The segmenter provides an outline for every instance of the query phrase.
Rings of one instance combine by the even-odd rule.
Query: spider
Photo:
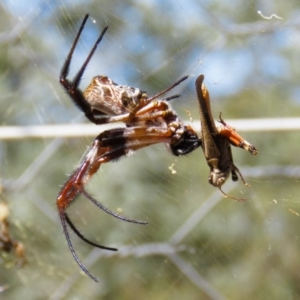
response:
[[[58,210],[65,237],[69,248],[75,260],[83,272],[98,283],[98,279],[90,273],[80,260],[76,253],[70,238],[69,228],[83,241],[93,246],[107,250],[116,251],[117,249],[108,247],[94,243],[81,234],[67,215],[66,210],[71,203],[81,194],[98,207],[114,217],[125,221],[144,225],[146,222],[127,218],[111,211],[95,199],[85,190],[85,186],[90,179],[98,170],[103,163],[114,161],[135,151],[154,144],[165,143],[173,155],[180,156],[188,154],[202,145],[212,174],[217,174],[219,167],[223,173],[218,175],[222,182],[215,182],[213,178],[210,183],[219,188],[227,180],[229,173],[222,170],[223,152],[228,154],[230,150],[219,147],[220,154],[209,158],[206,154],[208,148],[204,149],[210,138],[218,136],[229,144],[249,150],[249,144],[236,134],[234,130],[224,122],[216,130],[206,125],[206,131],[202,130],[200,138],[194,129],[189,125],[182,122],[176,113],[171,107],[168,101],[181,95],[174,95],[163,99],[159,98],[188,78],[188,76],[184,76],[169,87],[149,98],[146,92],[134,87],[119,85],[106,76],[95,76],[87,88],[82,92],[79,88],[80,81],[87,66],[108,28],[107,26],[103,29],[82,66],[72,80],[68,80],[69,69],[74,51],[89,15],[87,14],[84,18],[60,73],[60,83],[77,107],[84,113],[88,120],[97,125],[115,122],[123,122],[125,127],[110,129],[99,134],[94,140],[77,167],[63,186],[56,200]],[[202,108],[209,111],[204,119],[210,114],[205,123],[213,122],[209,106],[209,98],[202,84],[204,76],[200,75],[196,82],[196,87],[201,116],[201,104],[204,100],[208,104]],[[233,180],[237,180],[237,176],[233,167],[232,156],[228,167],[232,172]]]
[[[83,236],[71,221],[66,212],[67,207],[81,194],[91,201],[98,207],[113,216],[125,221],[141,224],[146,224],[146,222],[126,218],[115,213],[106,208],[89,194],[84,187],[89,180],[98,170],[102,164],[112,161],[144,147],[159,143],[166,143],[172,154],[176,156],[185,155],[193,151],[201,145],[201,140],[193,128],[183,123],[169,104],[169,100],[180,97],[176,95],[161,100],[157,99],[189,77],[185,76],[166,89],[149,98],[145,91],[128,86],[119,85],[106,76],[95,76],[83,93],[78,87],[83,74],[98,45],[102,39],[108,27],[103,29],[82,66],[72,80],[67,79],[72,56],[82,31],[88,18],[88,13],[84,18],[60,73],[60,83],[73,101],[91,122],[97,125],[115,122],[124,122],[126,127],[107,130],[98,135],[84,156],[79,165],[63,186],[57,198],[57,206],[64,234],[69,248],[75,260],[81,269],[92,279],[97,282],[97,278],[92,275],[78,258],[71,241],[68,229],[68,225],[80,239],[93,246],[108,250],[116,251],[117,249],[104,246],[94,243]]]

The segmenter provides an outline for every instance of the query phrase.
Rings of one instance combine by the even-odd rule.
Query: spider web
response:
[[[299,137],[300,92],[299,87],[299,9],[296,1],[233,1],[229,3],[222,1],[42,1],[31,4],[20,1],[1,1],[1,56],[0,96],[2,128],[0,133],[1,183],[1,201],[8,209],[9,232],[12,239],[24,245],[26,264],[21,251],[0,251],[0,292],[4,299],[131,299],[137,294],[149,299],[294,299],[300,297],[299,278],[299,178],[300,174]],[[116,253],[95,249],[72,236],[74,246],[85,265],[101,282],[97,284],[81,274],[67,247],[56,211],[55,202],[59,189],[94,138],[104,127],[90,126],[65,94],[58,82],[59,72],[84,14],[92,13],[74,55],[69,76],[76,73],[102,28],[108,24],[109,29],[87,69],[80,86],[84,89],[94,75],[105,74],[118,83],[135,86],[154,94],[186,74],[190,75],[189,79],[172,92],[183,95],[171,104],[182,118],[199,127],[194,81],[199,74],[205,74],[205,83],[211,93],[213,116],[217,118],[219,113],[260,151],[255,157],[239,149],[233,149],[234,160],[251,188],[245,187],[241,182],[224,184],[224,189],[228,194],[247,198],[248,202],[240,203],[222,197],[221,193],[207,183],[208,169],[201,150],[194,151],[189,157],[175,158],[168,153],[163,145],[149,147],[128,158],[104,165],[88,185],[87,190],[105,206],[128,217],[148,221],[148,226],[128,224],[103,213],[82,197],[68,209],[72,220],[87,237],[101,244],[119,248]]]

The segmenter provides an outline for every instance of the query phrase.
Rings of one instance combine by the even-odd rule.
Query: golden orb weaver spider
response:
[[[124,221],[140,224],[147,224],[146,222],[130,219],[115,213],[105,207],[95,199],[83,187],[98,170],[102,164],[115,160],[132,152],[154,144],[165,143],[173,155],[177,156],[186,155],[201,146],[206,145],[210,142],[206,133],[202,130],[202,137],[198,136],[195,130],[189,125],[183,123],[167,101],[179,97],[179,94],[160,100],[158,98],[172,89],[189,77],[185,76],[166,89],[149,98],[146,92],[134,87],[119,85],[106,76],[95,76],[88,87],[82,92],[78,87],[84,72],[98,45],[101,41],[108,27],[106,26],[99,36],[82,66],[72,80],[67,79],[73,54],[79,39],[89,15],[87,14],[84,18],[61,70],[59,81],[76,106],[81,110],[90,121],[97,125],[123,121],[126,127],[110,129],[99,134],[80,162],[78,166],[63,186],[56,200],[58,210],[65,237],[69,248],[75,260],[81,269],[92,279],[97,282],[97,278],[91,274],[79,259],[72,244],[68,228],[68,225],[80,239],[91,245],[102,249],[116,251],[117,249],[108,247],[94,243],[82,235],[69,218],[66,212],[67,207],[81,194],[91,201],[99,208],[111,215]],[[245,141],[239,136],[224,121],[220,126],[223,130],[215,131],[210,125],[204,130],[211,130],[212,137],[221,136],[227,143],[227,149],[231,144],[249,150],[249,143]],[[196,82],[196,87],[200,109],[201,122],[213,122],[209,105],[201,105],[201,100],[209,104],[208,91],[206,94],[203,82],[204,76],[200,75]],[[210,180],[211,184],[218,187],[222,191],[220,187],[226,180],[231,170],[233,180],[237,180],[236,170],[230,164],[234,166],[231,158],[227,161],[227,169],[221,171],[218,181]],[[204,153],[212,172],[219,172],[223,161],[221,157],[224,149],[219,148],[219,157],[208,157],[205,152],[211,147],[206,147]],[[202,116],[201,109],[208,110]]]

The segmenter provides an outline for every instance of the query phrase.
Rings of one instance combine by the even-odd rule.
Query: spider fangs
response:
[[[63,186],[57,198],[57,206],[64,233],[70,250],[79,267],[91,278],[97,282],[97,278],[91,274],[79,259],[73,247],[68,230],[68,225],[77,236],[90,245],[108,250],[116,251],[117,249],[107,247],[94,243],[83,236],[71,221],[66,212],[67,207],[81,194],[91,201],[98,207],[113,216],[125,221],[141,224],[147,224],[145,222],[129,219],[115,213],[106,208],[89,194],[84,187],[89,180],[98,170],[102,164],[119,158],[131,152],[153,144],[162,143],[167,144],[172,153],[177,156],[190,153],[201,145],[201,141],[194,130],[190,126],[183,123],[169,105],[168,100],[179,97],[179,94],[159,101],[159,97],[187,79],[187,75],[176,82],[170,87],[151,97],[139,89],[127,86],[118,85],[106,76],[95,76],[90,84],[83,93],[78,87],[83,74],[98,45],[102,39],[108,27],[104,28],[79,71],[72,80],[67,79],[72,56],[82,31],[88,18],[86,14],[60,73],[60,83],[73,101],[84,113],[89,120],[97,125],[114,122],[125,122],[126,128],[117,128],[105,131],[98,135],[76,169]]]

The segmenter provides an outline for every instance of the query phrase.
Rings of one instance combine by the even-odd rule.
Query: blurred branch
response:
[[[10,140],[34,138],[58,138],[56,137],[72,138],[85,136],[96,136],[101,132],[117,126],[124,126],[124,124],[114,123],[116,124],[101,125],[101,127],[90,124],[72,124],[50,125],[17,126],[6,126],[0,127],[0,140]],[[257,131],[261,132],[272,131],[287,131],[300,130],[300,118],[271,118],[269,119],[244,119],[226,120],[232,127],[237,128],[239,132],[253,132]],[[200,129],[200,121],[196,120],[192,123],[186,120],[182,122],[189,124],[199,131]]]
[[[179,244],[197,225],[219,202],[223,199],[223,197],[219,190],[216,189],[208,199],[201,205],[199,207],[180,227],[173,235],[169,240],[169,243],[175,245],[175,244]],[[231,183],[231,189],[233,189],[234,185],[235,184]],[[227,193],[230,193],[230,189],[229,187],[229,192]]]
[[[88,268],[91,268],[96,262],[99,258],[104,257],[121,257],[123,258],[129,256],[140,257],[145,256],[156,255],[160,255],[167,256],[186,249],[184,246],[172,246],[166,243],[150,243],[134,247],[135,246],[123,246],[119,248],[117,252],[105,251],[94,248],[87,257],[84,261],[84,265]],[[78,271],[65,279],[59,287],[54,291],[49,299],[52,300],[65,299],[66,294],[67,294],[80,278],[83,273]],[[101,283],[101,279],[99,282]]]
[[[262,177],[267,177],[269,178],[273,176],[287,177],[294,178],[299,178],[300,176],[300,166],[296,165],[284,166],[275,165],[272,165],[268,166],[248,167],[244,169],[243,170],[243,174],[247,177],[251,177],[255,178]]]
[[[206,294],[209,296],[209,299],[216,300],[225,300],[226,298],[221,295],[218,291],[214,289],[208,281],[207,281],[197,272],[195,270],[191,265],[191,264],[185,262],[180,256],[175,253],[168,255],[169,258],[178,269],[184,274],[185,274],[188,279],[192,282]]]
[[[22,174],[20,177],[15,180],[3,180],[3,187],[5,191],[12,190],[16,190],[19,192],[23,189],[29,184],[31,183],[35,176],[37,176],[42,168],[46,165],[53,155],[55,155],[58,150],[63,143],[63,139],[58,139],[53,140],[49,145],[48,144],[45,148],[35,159],[29,166]]]
[[[111,257],[115,256],[124,257],[130,256],[139,257],[158,255],[166,255],[186,250],[186,247],[182,245],[177,246],[173,246],[167,243],[148,243],[150,244],[146,244],[137,246],[121,246],[117,252],[101,251],[99,251],[99,257]]]

